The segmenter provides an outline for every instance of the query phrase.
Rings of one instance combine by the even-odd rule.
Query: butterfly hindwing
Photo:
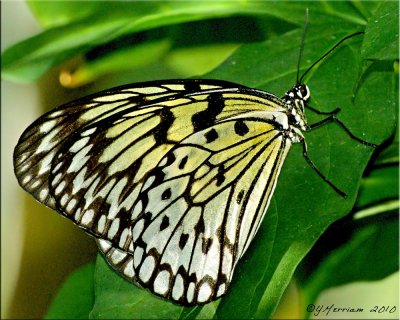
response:
[[[137,286],[141,286],[137,281],[136,274],[133,265],[133,257],[131,253],[118,248],[113,247],[111,242],[103,239],[96,239],[97,244],[99,249],[109,264],[112,268],[129,281],[137,285]]]
[[[225,121],[190,135],[167,153],[155,169],[150,172],[144,183],[134,210],[138,214],[132,225],[134,267],[139,283],[157,294],[184,304],[206,303],[217,298],[225,293],[230,282],[238,259],[242,256],[258,227],[270,199],[281,164],[290,146],[274,123],[268,123],[260,121],[245,121],[241,120]]]

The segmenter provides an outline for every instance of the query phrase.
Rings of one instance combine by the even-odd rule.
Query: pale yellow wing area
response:
[[[122,114],[126,114],[143,108],[155,101],[161,101],[173,100],[177,95],[218,89],[226,87],[239,86],[228,82],[214,81],[204,83],[198,80],[170,80],[122,86],[112,89],[106,90],[61,106],[43,115],[28,127],[21,136],[14,151],[14,167],[15,173],[21,186],[39,201],[56,210],[56,205],[50,193],[48,182],[51,165],[56,153],[73,135],[89,126],[111,118],[117,118]]]
[[[274,121],[246,120],[223,120],[209,128],[197,132],[187,137],[169,151],[149,174],[144,182],[133,211],[134,216],[132,228],[133,246],[132,262],[136,281],[156,294],[186,305],[206,303],[223,295],[231,281],[236,263],[245,251],[257,230],[269,204],[283,161],[290,147],[290,142]]]

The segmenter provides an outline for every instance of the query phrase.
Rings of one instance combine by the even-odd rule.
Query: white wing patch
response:
[[[268,178],[279,173],[281,162],[277,161],[285,156],[290,146],[280,132],[268,123],[256,121],[238,121],[223,121],[212,128],[213,132],[207,129],[194,133],[168,152],[156,168],[150,171],[138,198],[139,214],[133,225],[133,252],[137,281],[157,294],[184,304],[196,304],[209,302],[225,293],[231,280],[237,262],[247,248],[245,244],[252,239],[265,212],[266,207],[276,183]],[[209,167],[206,173],[196,178],[198,170],[204,171],[203,166]]]

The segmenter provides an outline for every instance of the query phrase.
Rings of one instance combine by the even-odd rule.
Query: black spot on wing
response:
[[[180,163],[179,162],[178,168],[182,170],[182,168],[183,170],[187,162],[188,158],[187,154],[184,158],[183,157]]]
[[[239,136],[243,136],[249,132],[249,128],[248,127],[244,122],[243,120],[239,120],[235,122],[234,127],[235,133],[239,135]]]
[[[243,198],[244,194],[244,190],[241,190],[238,195],[236,200],[238,205],[239,204],[240,204]]]
[[[160,231],[162,231],[167,228],[170,226],[168,225],[170,225],[168,216],[164,216],[160,225]]]
[[[152,217],[152,213],[149,211],[145,212],[141,215],[141,218],[143,218],[145,227],[147,227],[151,222]]]
[[[205,254],[207,254],[212,244],[212,238],[203,238],[202,245],[202,252]]]
[[[207,128],[214,124],[217,116],[220,114],[224,107],[224,99],[221,93],[215,92],[217,93],[210,93],[207,99],[208,105],[206,110],[201,111],[197,113],[192,116],[192,123],[195,131],[199,131]]]
[[[188,240],[189,236],[190,235],[186,234],[182,233],[179,240],[179,248],[182,250],[185,246]]]
[[[140,195],[140,200],[142,203],[142,207],[145,208],[146,208],[146,205],[147,207],[149,201],[147,192],[145,192]]]
[[[205,230],[204,218],[201,216],[198,222],[195,226],[194,228],[195,230],[195,234],[198,235],[202,233],[204,234]]]
[[[157,130],[154,134],[155,139],[157,143],[158,144],[162,144],[167,142],[168,140],[168,136],[167,138],[168,131],[172,125],[175,119],[175,118],[172,112],[167,108],[162,108],[159,114],[161,118],[161,122],[157,128]]]
[[[161,168],[156,168],[151,172],[154,177],[154,180],[153,183],[149,186],[152,187],[156,186],[160,184],[164,181],[165,175],[165,174]],[[148,176],[151,177],[151,175]]]
[[[172,189],[168,188],[162,193],[161,198],[162,200],[166,200],[170,199],[171,195],[171,190]]]
[[[175,155],[171,152],[169,153],[167,153],[167,160],[164,166],[165,167],[166,167],[172,164],[176,159]]]
[[[213,128],[210,130],[204,135],[206,139],[207,143],[213,142],[214,141],[218,138],[218,134],[216,130]]]
[[[218,172],[216,176],[217,181],[216,184],[218,186],[222,185],[225,180],[224,171],[224,166],[222,165],[218,167]]]

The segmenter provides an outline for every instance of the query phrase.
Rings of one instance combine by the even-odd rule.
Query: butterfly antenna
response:
[[[303,51],[305,38],[308,22],[309,17],[308,12],[308,8],[306,8],[305,17],[304,28],[300,45],[299,53],[298,57],[297,68],[296,83],[299,84],[299,79],[300,65]]]
[[[360,31],[362,32],[357,32],[349,35],[345,37],[342,39],[337,43],[329,50],[322,56],[309,67],[303,74],[298,82],[298,83],[302,83],[303,80],[306,74],[316,65],[322,60],[328,56],[331,53],[339,46],[345,41],[348,40],[348,39],[358,35],[364,34],[364,32]]]

